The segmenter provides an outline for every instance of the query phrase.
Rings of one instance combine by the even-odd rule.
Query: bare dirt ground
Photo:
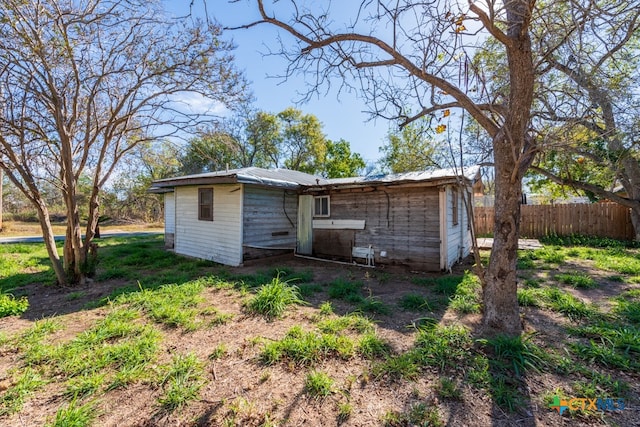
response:
[[[160,410],[157,401],[161,391],[157,385],[142,383],[109,392],[99,398],[96,426],[255,426],[266,425],[309,426],[341,425],[350,426],[378,426],[390,411],[405,412],[418,403],[437,406],[442,421],[449,426],[534,426],[640,425],[638,408],[639,379],[636,375],[613,371],[631,385],[629,408],[610,417],[562,417],[544,405],[543,397],[558,388],[566,388],[568,379],[548,373],[525,375],[521,392],[527,399],[520,411],[510,413],[499,408],[488,394],[461,383],[462,395],[459,399],[439,399],[435,386],[443,374],[434,369],[427,369],[414,381],[374,378],[370,371],[370,362],[356,357],[348,361],[329,359],[312,367],[335,379],[336,391],[326,398],[311,398],[304,391],[304,379],[310,369],[291,364],[264,365],[259,361],[260,341],[280,339],[295,324],[312,331],[319,305],[329,298],[324,291],[313,295],[308,306],[294,308],[282,319],[273,321],[247,314],[242,305],[244,298],[235,290],[219,290],[205,289],[206,303],[222,313],[233,314],[233,320],[223,325],[189,332],[174,328],[162,328],[163,349],[157,363],[167,363],[173,354],[192,352],[206,362],[207,383],[200,392],[199,399],[178,411],[167,413]],[[403,311],[394,307],[401,296],[410,291],[419,293],[425,289],[412,283],[414,277],[440,276],[413,272],[401,267],[370,269],[286,257],[256,262],[241,268],[227,270],[235,274],[248,274],[277,266],[313,272],[313,282],[323,286],[340,277],[363,282],[365,290],[394,308],[391,315],[375,315],[377,333],[389,342],[396,352],[405,351],[414,344],[415,330],[409,326],[420,316],[435,314]],[[92,326],[109,308],[84,309],[87,303],[108,295],[115,289],[129,283],[120,280],[109,280],[80,288],[66,289],[33,285],[20,291],[29,296],[30,308],[23,316],[0,319],[0,331],[10,336],[31,326],[36,319],[54,316],[65,326],[51,338],[63,342]],[[60,385],[54,381],[38,392],[36,398],[28,399],[20,414],[0,418],[0,426],[39,426],[51,421],[63,401]],[[559,325],[567,324],[567,319],[549,311],[524,308],[523,313],[526,330],[539,332],[541,341],[553,343],[561,352],[565,338]],[[480,315],[459,316],[447,310],[437,317],[442,324],[461,323],[475,332],[479,325]],[[11,367],[19,365],[14,352],[5,349],[0,355],[0,385]],[[599,289],[581,291],[580,297],[598,302],[602,297]],[[338,418],[336,408],[348,402],[353,409],[348,419]],[[332,301],[336,314],[344,314],[354,308],[341,301]],[[212,361],[210,355],[218,345],[224,345],[227,355]],[[456,267],[455,275],[471,267],[469,262]],[[611,293],[620,292],[626,284],[612,283],[616,288]],[[72,291],[81,297],[68,298]]]

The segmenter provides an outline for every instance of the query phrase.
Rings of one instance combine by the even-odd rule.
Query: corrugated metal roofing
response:
[[[369,184],[380,183],[415,182],[430,181],[449,178],[455,178],[462,175],[473,182],[480,170],[480,166],[471,166],[464,168],[464,170],[452,168],[429,171],[419,171],[385,175],[381,174],[364,176],[360,177],[344,178],[331,179],[327,180],[329,185]]]
[[[150,192],[177,186],[223,183],[238,183],[260,185],[283,188],[318,187],[327,185],[338,186],[400,183],[401,182],[423,182],[459,177],[462,171],[458,169],[443,169],[431,171],[421,171],[382,175],[373,175],[347,178],[327,179],[301,172],[285,169],[266,169],[255,167],[244,168],[190,175],[154,181]],[[464,167],[464,176],[473,182],[480,170],[480,166]]]
[[[170,178],[154,181],[153,187],[169,187],[207,183],[230,182],[248,184],[264,185],[273,187],[296,188],[300,186],[321,185],[326,184],[327,180],[323,178],[305,173],[286,169],[266,169],[255,167],[235,169]]]

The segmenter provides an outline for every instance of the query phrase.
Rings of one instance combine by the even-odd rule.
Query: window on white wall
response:
[[[451,196],[452,198],[452,225],[458,225],[459,221],[458,191],[457,188],[452,188]]]
[[[330,196],[316,196],[314,199],[314,217],[330,217]]]
[[[198,219],[205,221],[213,221],[213,188],[198,188]]]

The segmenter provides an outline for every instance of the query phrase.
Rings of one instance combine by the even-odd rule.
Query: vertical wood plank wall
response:
[[[550,235],[568,236],[573,234],[605,237],[626,240],[632,240],[634,235],[629,208],[615,203],[597,203],[593,204],[567,204],[545,205],[522,205],[521,214],[520,237],[538,238]],[[493,233],[494,207],[474,207],[474,215],[477,235]]]
[[[405,264],[432,271],[440,271],[439,195],[437,187],[428,188],[380,189],[373,191],[369,190],[339,191],[330,193],[331,219],[365,219],[365,230],[313,230],[313,248],[316,255],[347,257],[351,252],[351,245],[365,247],[372,244],[375,251],[376,262],[393,262]],[[387,255],[384,259],[380,257],[380,251],[386,251]]]

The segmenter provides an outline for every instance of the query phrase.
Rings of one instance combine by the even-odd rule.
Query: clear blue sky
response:
[[[389,122],[380,119],[368,121],[369,117],[365,112],[367,106],[354,94],[342,93],[338,99],[335,91],[319,98],[315,97],[305,104],[295,104],[306,87],[303,75],[284,82],[280,79],[270,77],[284,74],[287,64],[284,58],[277,56],[263,56],[269,49],[278,50],[278,32],[276,28],[268,25],[262,25],[246,30],[238,30],[225,33],[225,37],[232,39],[237,46],[235,53],[237,67],[244,72],[251,84],[251,88],[256,98],[255,107],[268,112],[277,113],[292,105],[306,113],[314,114],[323,124],[324,132],[330,140],[344,139],[350,142],[352,151],[359,153],[367,162],[374,161],[380,157],[379,146],[383,144],[389,127]],[[250,22],[259,16],[254,2],[241,1],[230,5],[226,0],[207,0],[208,13],[225,26],[234,26]],[[163,0],[170,13],[181,15],[189,13],[190,0]],[[202,0],[196,0],[192,11],[194,16],[203,16]],[[294,41],[285,34],[281,34],[284,43]]]

